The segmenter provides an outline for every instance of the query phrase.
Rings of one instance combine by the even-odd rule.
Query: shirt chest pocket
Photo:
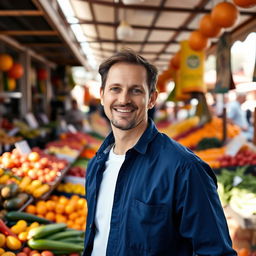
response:
[[[140,255],[144,255],[142,252],[146,253],[145,255],[157,255],[162,251],[163,253],[168,243],[168,214],[168,207],[165,205],[157,205],[147,204],[141,201],[134,199],[129,210],[128,226],[130,241],[129,247],[135,251],[140,252],[139,256]]]

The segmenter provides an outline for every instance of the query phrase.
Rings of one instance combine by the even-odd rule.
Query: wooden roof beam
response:
[[[0,16],[42,16],[45,14],[40,10],[0,10]]]
[[[0,30],[0,35],[4,35],[19,36],[57,36],[58,34],[58,32],[57,31],[47,30],[2,30],[1,32]]]
[[[21,44],[27,47],[43,47],[52,48],[65,47],[64,43],[23,43]]]
[[[79,1],[85,2],[102,5],[112,7],[116,7],[128,9],[148,11],[156,11],[175,12],[195,13],[210,13],[211,11],[211,9],[200,8],[201,7],[193,8],[187,8],[173,7],[169,7],[163,6],[163,7],[147,5],[126,5],[121,2],[122,1],[116,2],[110,2],[99,0],[81,0]],[[254,12],[242,11],[240,11],[240,14],[243,15],[247,15],[254,16],[255,14]]]
[[[97,39],[99,40],[95,39],[93,39],[86,41],[90,44],[95,43],[100,43],[98,42],[105,43],[117,43],[134,44],[141,44],[145,41],[123,41],[119,40],[103,39]],[[148,41],[147,44],[165,44],[170,43],[175,44],[179,44],[179,42],[175,40],[171,40],[173,41]]]
[[[178,31],[182,30],[183,31],[191,32],[195,29],[191,29],[184,27],[185,28],[179,27],[178,28],[172,27],[167,27],[153,26],[135,25],[131,24],[132,28],[137,29],[150,29],[154,30],[171,31]],[[119,26],[119,22],[112,23],[112,22],[97,22],[90,20],[85,20],[80,18],[79,20],[80,20],[78,24],[83,25],[83,24],[90,25],[94,25],[95,23],[98,25],[109,26],[117,28]]]

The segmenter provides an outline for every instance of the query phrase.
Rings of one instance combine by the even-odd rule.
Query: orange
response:
[[[65,209],[65,205],[58,203],[57,203],[55,208],[55,212],[60,214],[63,213],[64,213]]]
[[[50,198],[50,200],[54,201],[58,201],[59,199],[60,198],[56,195],[51,195]]]
[[[57,214],[56,217],[56,222],[59,223],[66,223],[67,222],[67,218],[64,216],[60,214]]]
[[[41,204],[42,205],[37,205],[36,210],[37,214],[39,214],[44,216],[45,215],[47,211],[47,207],[46,206]]]
[[[72,220],[68,220],[66,223],[69,228],[71,228],[73,226],[74,222]]]
[[[28,205],[26,208],[26,212],[31,214],[35,214],[36,212],[36,207],[33,205]]]
[[[77,195],[72,195],[70,199],[70,200],[74,201],[72,200],[77,201],[79,201],[77,200],[81,198]]]
[[[78,199],[77,203],[78,209],[83,209],[85,207],[86,203],[85,199],[83,198],[79,198],[81,199]]]
[[[45,218],[51,221],[55,221],[55,213],[53,212],[47,212],[45,216]]]
[[[46,201],[46,206],[49,211],[51,211],[55,209],[55,207],[56,203],[54,201],[50,200]]]
[[[36,208],[38,206],[45,205],[45,202],[41,200],[36,203]]]
[[[70,214],[69,217],[70,220],[75,220],[78,216],[79,215],[75,212],[74,212]]]
[[[85,219],[82,217],[77,218],[75,220],[75,224],[78,224],[79,226],[85,223]]]
[[[75,211],[75,205],[71,203],[67,204],[69,205],[66,205],[65,209],[65,213],[69,215],[70,214]]]
[[[72,228],[77,230],[81,230],[81,229],[80,225],[79,225],[75,223],[76,224],[73,224]]]
[[[69,201],[69,199],[67,197],[63,196],[61,196],[58,201],[60,203],[58,204],[67,205]]]

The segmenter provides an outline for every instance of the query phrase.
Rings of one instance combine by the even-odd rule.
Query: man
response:
[[[78,108],[78,104],[76,100],[74,99],[72,99],[71,102],[71,107],[67,112],[65,116],[65,119],[67,123],[73,125],[78,131],[82,131],[83,129],[83,121],[85,117],[82,111]]]
[[[242,93],[237,93],[236,96],[236,100],[231,101],[227,103],[227,116],[229,120],[240,127],[242,131],[247,131],[249,125],[246,119],[246,112],[242,110],[241,106],[246,100],[246,94]]]
[[[226,222],[216,190],[216,179],[211,169],[190,151],[157,130],[152,120],[147,118],[147,111],[155,105],[157,94],[155,86],[157,78],[157,69],[143,58],[128,50],[123,50],[101,64],[99,71],[102,79],[101,100],[105,112],[111,123],[112,132],[105,140],[96,155],[90,163],[87,170],[86,185],[88,208],[87,227],[86,227],[84,256],[189,256],[196,255],[232,256],[236,254],[232,247]]]

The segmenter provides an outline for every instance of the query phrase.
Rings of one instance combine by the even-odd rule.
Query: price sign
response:
[[[62,131],[67,131],[67,124],[65,120],[61,120],[60,122],[60,126]]]
[[[76,133],[77,131],[77,130],[73,125],[69,124],[67,127],[69,132],[70,131],[72,133]]]
[[[47,116],[45,115],[47,114],[42,113],[41,112],[40,117],[44,124],[48,124],[49,122],[49,120]]]
[[[8,132],[9,137],[10,136],[15,136],[20,130],[20,128],[16,127],[12,129]]]
[[[24,154],[28,154],[32,151],[31,150],[27,142],[28,141],[22,140],[24,141],[20,141],[15,143],[15,147],[17,148],[20,153],[21,154],[26,155]]]
[[[37,126],[39,126],[37,121],[35,117],[32,113],[27,113],[25,117],[26,121],[27,121],[29,126],[34,129],[37,128],[39,127]]]
[[[226,149],[226,154],[231,156],[235,156],[241,148],[243,146],[247,143],[247,142],[246,138],[241,134],[235,137],[227,144]]]
[[[240,184],[243,180],[240,176],[235,176],[233,180],[233,186],[236,186]]]

